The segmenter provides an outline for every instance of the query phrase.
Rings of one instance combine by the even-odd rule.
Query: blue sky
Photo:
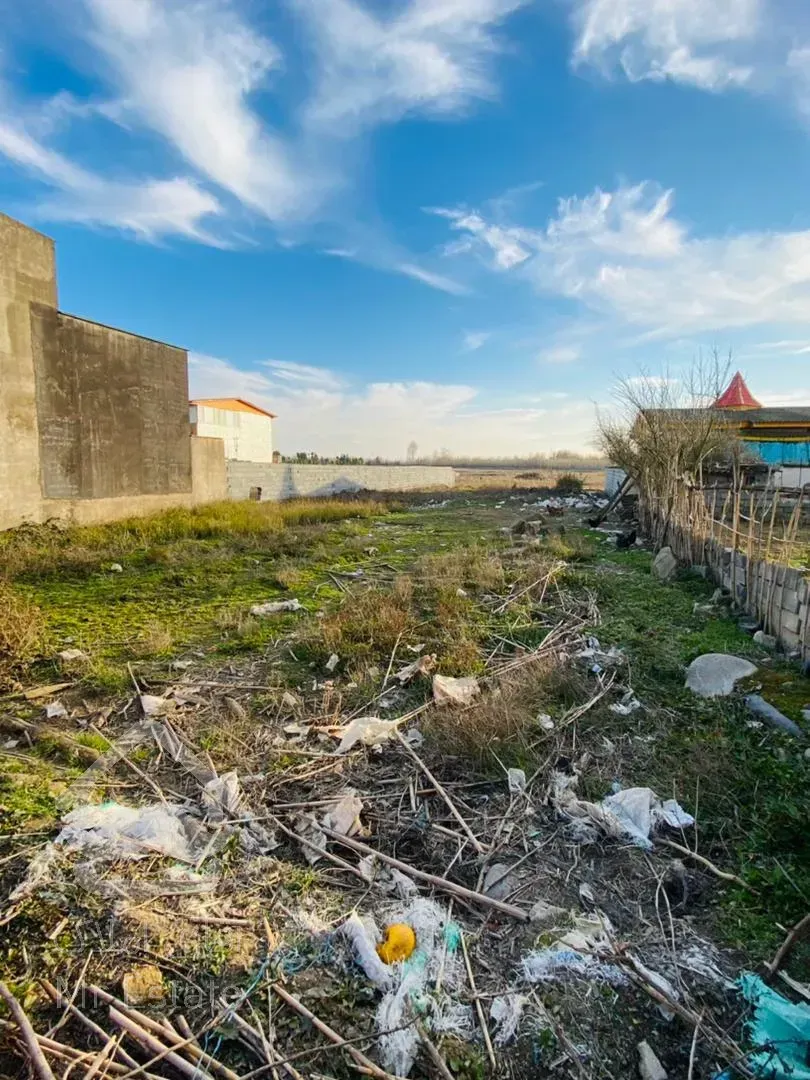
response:
[[[246,396],[276,411],[281,448],[401,456],[412,439],[425,454],[444,446],[457,453],[510,454],[592,446],[595,404],[609,404],[616,379],[646,369],[678,377],[702,350],[731,350],[755,394],[768,403],[810,402],[810,5],[802,0],[108,0],[0,0],[0,208],[56,238],[62,309],[188,347],[193,394]]]

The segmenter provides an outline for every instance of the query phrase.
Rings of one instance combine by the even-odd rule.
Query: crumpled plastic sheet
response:
[[[615,987],[629,985],[629,979],[621,969],[592,955],[584,954],[574,949],[551,947],[526,954],[522,961],[522,970],[524,978],[530,983],[562,981],[568,976],[606,983]]]
[[[747,1024],[747,1034],[756,1048],[746,1059],[746,1064],[757,1076],[771,1080],[810,1080],[810,1006],[804,1003],[794,1004],[765,984],[759,976],[749,972],[743,972],[738,979],[737,985],[744,998],[754,1007],[754,1014]],[[732,1080],[732,1072],[727,1071],[717,1080]]]
[[[628,839],[646,851],[652,848],[651,834],[663,824],[673,828],[686,828],[694,825],[694,819],[673,798],[661,802],[651,788],[639,787],[620,790],[608,796],[600,804],[578,799],[574,791],[578,776],[557,772],[552,775],[550,798],[559,810],[573,820],[583,820],[598,827],[606,835],[619,839]]]
[[[349,725],[340,732],[341,741],[336,751],[337,755],[346,753],[358,743],[371,747],[380,746],[394,735],[400,723],[400,720],[386,720],[375,717],[357,717]]]
[[[90,849],[93,854],[101,854],[112,859],[137,859],[158,853],[191,864],[195,863],[205,850],[209,837],[207,828],[189,815],[186,809],[177,805],[157,803],[138,807],[132,807],[110,802],[99,805],[76,808],[65,816],[63,829],[55,840],[56,844],[73,851]]]
[[[520,994],[510,994],[494,998],[490,1008],[490,1018],[494,1024],[494,1041],[497,1046],[502,1047],[506,1045],[514,1039],[518,1030],[527,998]]]

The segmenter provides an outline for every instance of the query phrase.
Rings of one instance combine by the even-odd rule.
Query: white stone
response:
[[[656,555],[651,568],[653,576],[662,582],[668,582],[673,578],[678,568],[678,563],[670,547],[664,547]]]
[[[757,667],[747,660],[727,654],[712,653],[702,655],[694,660],[687,670],[685,686],[697,695],[706,698],[721,696],[727,696],[732,693],[737,682],[756,673]]]
[[[639,1074],[642,1080],[667,1080],[668,1076],[666,1071],[652,1049],[646,1041],[644,1041],[638,1044],[639,1060]]]

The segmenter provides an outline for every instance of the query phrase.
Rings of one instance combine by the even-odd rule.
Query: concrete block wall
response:
[[[277,501],[299,497],[326,496],[363,490],[374,491],[406,491],[455,486],[455,473],[452,467],[426,466],[377,466],[270,464],[228,460],[227,465],[228,496],[233,499],[250,498],[252,489],[261,489],[261,501]]]
[[[675,555],[683,562],[693,562],[698,548],[713,580],[732,594],[739,607],[757,619],[765,630],[776,637],[786,652],[799,654],[803,662],[810,662],[810,576],[796,568],[747,556],[744,552],[725,546],[715,540],[698,543],[684,530],[670,526],[667,540]]]

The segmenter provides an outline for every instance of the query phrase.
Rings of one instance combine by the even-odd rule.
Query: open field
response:
[[[575,476],[581,479],[586,490],[600,492],[604,490],[605,480],[605,467],[600,465],[590,468],[525,468],[479,467],[456,467],[456,487],[461,490],[502,490],[506,489],[533,490],[553,489],[560,476]]]
[[[396,1076],[413,1037],[412,1078],[579,1077],[603,1080],[637,1075],[637,1042],[647,1039],[673,1077],[706,1077],[733,1061],[745,1076],[744,1005],[724,981],[771,958],[785,933],[808,909],[810,870],[805,834],[810,811],[810,762],[797,740],[749,722],[738,697],[704,701],[683,688],[683,667],[701,653],[731,651],[759,665],[752,683],[797,723],[810,696],[810,680],[758,647],[729,617],[700,610],[713,590],[686,572],[669,585],[653,583],[647,550],[616,551],[609,535],[585,529],[572,513],[535,538],[509,532],[518,520],[538,515],[508,483],[501,493],[465,492],[376,503],[232,504],[88,530],[35,530],[2,537],[3,591],[34,635],[5,634],[5,695],[0,697],[0,924],[0,973],[42,1033],[60,1019],[38,980],[59,981],[88,1018],[115,1035],[122,1015],[80,988],[94,983],[120,998],[122,977],[143,966],[159,973],[156,1000],[136,1007],[148,1018],[183,1016],[200,1040],[181,1059],[202,1080],[263,1075],[349,1078],[359,1063],[315,1032],[288,996]],[[134,862],[107,839],[94,848],[49,848],[69,807],[105,803],[183,807],[197,839],[189,858],[147,847]],[[572,820],[565,794],[593,806],[617,788],[648,787],[694,814],[696,826],[664,830],[645,848]],[[360,965],[344,925],[350,914],[417,926],[411,993],[379,1014],[385,992]],[[54,1035],[51,1061],[64,1071],[72,1048],[93,1050],[70,1074],[84,1077],[104,1043],[73,1013]],[[565,934],[597,934],[602,957],[584,971],[548,971],[549,951]],[[352,717],[401,721],[401,732],[375,750],[359,744],[335,754]],[[479,693],[462,706],[437,705],[430,694],[432,673],[477,679]],[[10,1077],[27,1075],[18,1040],[0,1024],[0,1061]],[[516,1033],[501,1044],[494,999],[522,1001]],[[353,842],[402,863],[406,885],[379,861],[363,864]],[[810,948],[805,942],[784,963],[793,978],[806,978]],[[662,1017],[648,971],[663,975],[674,1020]],[[232,802],[210,801],[233,770],[242,785]],[[251,615],[253,605],[297,599],[298,611]],[[446,1073],[418,1037],[410,1001]],[[140,1063],[150,1058],[128,1034],[120,1045]],[[547,965],[541,982],[529,978],[531,955]],[[151,1076],[176,1076],[164,1058],[148,1069]],[[541,900],[553,909],[534,923],[526,915]],[[335,815],[351,791],[346,829]],[[522,769],[525,783],[507,784],[508,769]],[[65,649],[80,649],[84,657],[59,660]]]

